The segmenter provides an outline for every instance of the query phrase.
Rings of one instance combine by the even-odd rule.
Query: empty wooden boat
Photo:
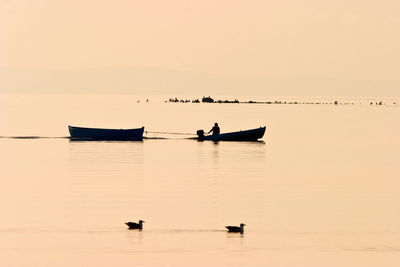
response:
[[[91,128],[68,126],[71,138],[71,140],[101,140],[132,141],[142,141],[143,137],[144,127],[140,128],[130,129],[113,129]]]

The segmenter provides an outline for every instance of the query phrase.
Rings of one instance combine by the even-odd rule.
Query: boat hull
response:
[[[126,141],[142,141],[143,137],[144,127],[140,128],[130,129],[112,129],[90,128],[80,127],[68,126],[71,138],[71,140],[93,140]]]
[[[204,136],[204,140],[217,141],[257,141],[257,140],[262,138],[264,135],[266,128],[266,126],[258,128],[249,130],[234,132],[218,134],[219,135],[212,135]]]

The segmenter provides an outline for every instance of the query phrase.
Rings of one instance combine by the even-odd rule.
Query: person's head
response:
[[[218,126],[218,123],[215,123],[215,126]]]

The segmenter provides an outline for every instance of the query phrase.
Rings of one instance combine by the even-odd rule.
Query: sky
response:
[[[274,95],[384,96],[400,97],[400,1],[376,0],[319,1],[315,0],[267,0],[263,1],[225,0],[182,1],[178,0],[95,0],[0,0],[0,92],[140,93],[164,94],[177,93],[196,94],[200,93]]]

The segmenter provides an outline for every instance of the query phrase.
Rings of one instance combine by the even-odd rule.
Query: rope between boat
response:
[[[197,134],[189,133],[182,133],[172,132],[168,132],[152,131],[144,131],[147,135],[147,133],[162,134],[167,134],[182,135],[195,135]]]

